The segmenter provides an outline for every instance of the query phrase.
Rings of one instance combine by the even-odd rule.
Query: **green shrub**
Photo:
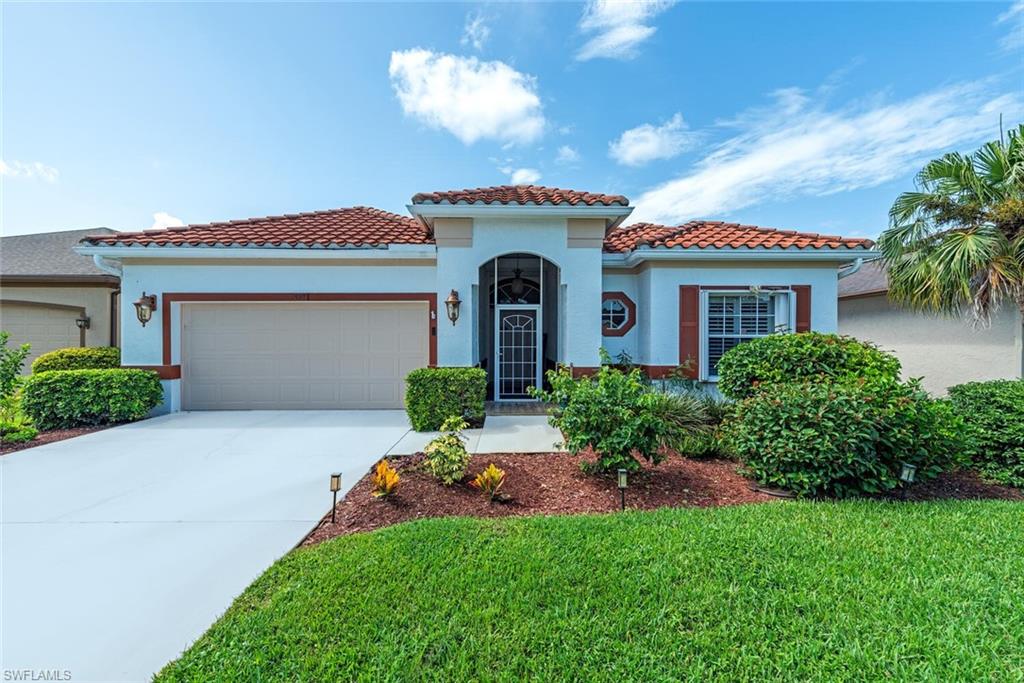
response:
[[[998,380],[985,382],[973,382],[949,388],[950,401],[965,423],[970,457],[974,465],[984,477],[1000,483],[1024,487],[1024,380]]]
[[[424,450],[426,457],[425,464],[428,470],[445,485],[450,485],[463,479],[471,457],[466,448],[465,439],[461,432],[468,427],[468,423],[461,417],[450,417],[444,421],[441,428],[442,434],[431,441]]]
[[[414,429],[418,431],[432,431],[440,429],[445,420],[451,417],[461,417],[473,423],[480,423],[484,417],[487,378],[485,370],[478,368],[447,367],[443,368],[423,368],[412,371],[406,378],[407,385],[405,403],[408,416]]]
[[[725,353],[718,363],[718,388],[727,398],[740,399],[751,396],[759,385],[820,380],[843,381],[854,379],[899,379],[900,362],[893,356],[880,350],[871,343],[840,335],[807,332],[796,334],[776,334],[742,343]]]
[[[835,495],[840,497],[891,490],[899,485],[898,477],[901,460],[917,466],[917,481],[930,479],[955,462],[963,448],[962,426],[948,402],[930,399],[916,382],[902,383],[892,379],[880,379],[873,382],[782,384],[767,385],[740,403],[723,427],[729,448],[742,460],[750,474],[763,484],[792,491],[801,496]]]
[[[162,402],[162,388],[156,372],[134,369],[118,368],[114,369],[92,369],[44,372],[30,377],[25,382],[22,401],[23,410],[34,420],[37,427],[44,430],[130,421],[142,418]]]
[[[655,464],[663,459],[663,449],[683,450],[687,439],[704,429],[704,414],[699,400],[690,394],[672,394],[655,391],[639,368],[626,372],[608,365],[603,366],[591,377],[573,378],[571,369],[563,367],[547,373],[551,391],[534,391],[534,395],[555,405],[549,421],[564,434],[566,447],[573,455],[591,447],[598,456],[594,468],[604,472],[622,468],[633,471],[641,468],[633,453]]]
[[[688,438],[681,452],[688,457],[697,458],[731,457],[722,435],[722,425],[734,406],[733,402],[719,398],[706,391],[700,390],[693,390],[686,393],[691,393],[701,404],[705,417],[705,429]]]
[[[30,351],[30,344],[23,344],[17,349],[8,349],[9,332],[0,332],[0,398],[11,396],[18,387],[23,364]]]
[[[31,367],[33,374],[49,371],[61,370],[98,369],[115,368],[120,367],[120,349],[113,347],[69,347],[55,350],[41,355],[33,362]]]
[[[17,444],[31,441],[38,436],[38,430],[34,427],[28,425],[16,428],[0,422],[0,443],[9,444]]]

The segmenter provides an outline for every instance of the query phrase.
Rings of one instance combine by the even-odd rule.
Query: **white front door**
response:
[[[540,306],[530,305],[498,305],[496,313],[495,351],[497,360],[495,400],[527,400],[532,398],[528,392],[530,386],[541,386],[541,370],[540,355],[541,325]]]

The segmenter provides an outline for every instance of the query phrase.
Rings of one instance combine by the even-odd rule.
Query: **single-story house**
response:
[[[837,268],[873,254],[871,241],[706,221],[674,226],[643,224],[620,227],[633,210],[625,196],[534,186],[505,186],[416,194],[408,205],[408,217],[365,206],[85,238],[77,251],[93,257],[100,268],[120,275],[126,303],[122,315],[123,363],[156,369],[164,380],[169,410],[361,408],[400,408],[406,373],[421,366],[480,366],[488,370],[490,398],[498,401],[529,399],[527,388],[540,383],[544,369],[566,363],[582,374],[599,366],[601,347],[614,356],[624,352],[655,376],[687,362],[694,377],[714,383],[718,358],[734,344],[781,329],[835,331],[837,327]]]
[[[888,298],[888,277],[882,260],[866,261],[859,270],[840,280],[839,289],[839,332],[877,343],[883,349],[893,352],[900,359],[905,377],[923,377],[923,387],[935,395],[945,394],[948,387],[965,382],[995,379],[1018,379],[1024,376],[1024,324],[1020,311],[1011,303],[1002,307],[987,326],[974,325],[968,316],[953,318],[911,311],[891,303]]]
[[[32,361],[40,355],[58,348],[85,346],[116,346],[118,337],[118,310],[119,278],[110,272],[97,268],[92,259],[75,253],[74,249],[84,236],[113,236],[114,231],[103,228],[0,237],[0,329],[10,334],[9,347],[29,343],[32,348],[24,369],[27,374]]]

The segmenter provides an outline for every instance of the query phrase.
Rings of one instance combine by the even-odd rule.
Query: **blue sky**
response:
[[[1024,1],[1011,3],[886,3],[296,4],[2,4],[2,229],[8,234],[102,226],[129,230],[366,204],[401,213],[414,192],[523,181],[628,195],[636,205],[635,218],[676,224],[691,218],[712,218],[831,233],[874,236],[885,226],[887,208],[924,161],[952,149],[969,150],[997,136],[1000,112],[1006,128],[1024,120]]]

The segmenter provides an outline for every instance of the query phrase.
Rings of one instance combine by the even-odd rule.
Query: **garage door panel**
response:
[[[27,342],[31,345],[30,353],[25,362],[23,370],[27,373],[32,363],[39,355],[61,348],[78,347],[81,343],[81,336],[75,321],[78,315],[75,311],[22,304],[0,303],[0,328],[10,333],[9,348],[15,348]]]
[[[292,303],[186,304],[183,308],[182,366],[184,409],[289,409],[401,408],[404,400],[404,376],[411,370],[428,365],[428,308],[425,302],[376,302]]]

